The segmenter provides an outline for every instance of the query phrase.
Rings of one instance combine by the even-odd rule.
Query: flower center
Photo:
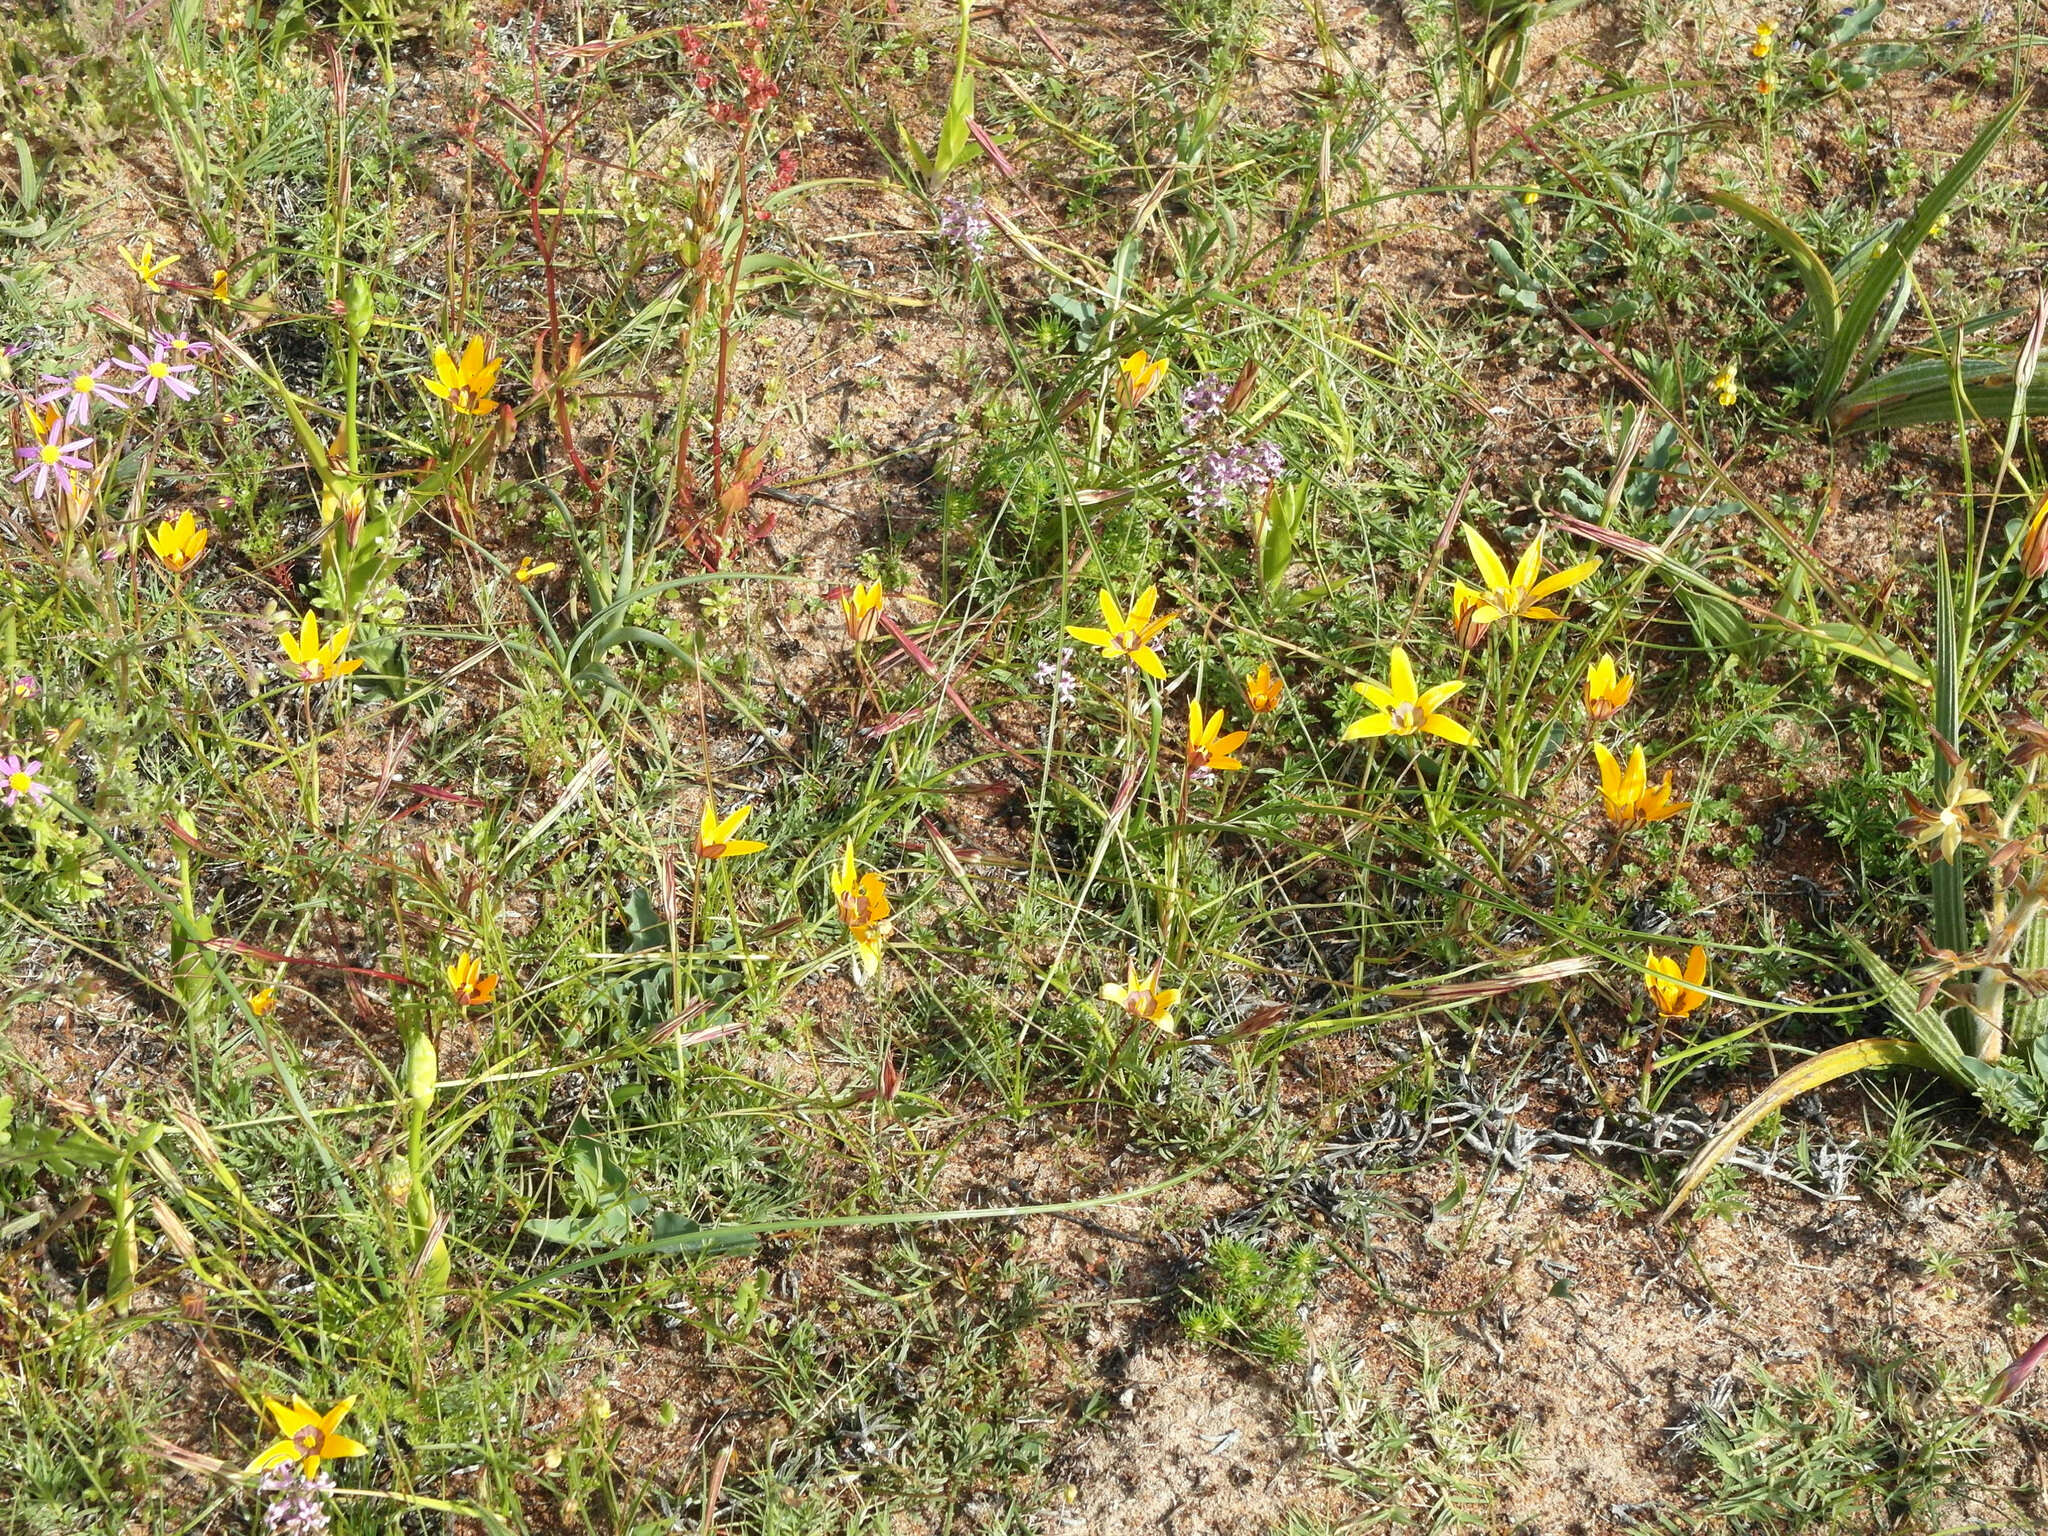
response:
[[[1420,730],[1423,718],[1419,705],[1412,703],[1398,703],[1391,706],[1388,711],[1393,733],[1399,735],[1413,734]]]
[[[96,382],[91,374],[81,374],[74,377],[72,384],[74,391],[79,394],[90,394],[93,390]]]
[[[31,791],[33,784],[31,777],[25,772],[16,772],[9,775],[8,780],[8,786],[11,792],[18,794],[27,794]]]
[[[39,450],[39,461],[45,465],[54,465],[58,463],[61,457],[61,450],[56,444],[43,444]]]
[[[149,377],[160,380],[168,378],[170,371],[169,363],[162,360],[153,360],[146,370]]]

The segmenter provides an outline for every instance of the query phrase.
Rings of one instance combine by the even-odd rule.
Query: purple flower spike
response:
[[[42,375],[43,381],[56,384],[60,387],[37,400],[38,404],[49,405],[64,402],[64,421],[81,426],[89,423],[91,407],[95,399],[116,400],[127,391],[117,384],[106,382],[104,377],[114,364],[110,359],[89,370],[81,370],[69,376]]]
[[[0,756],[0,805],[11,809],[25,796],[32,804],[40,805],[47,800],[49,792],[46,786],[36,778],[43,766],[40,760],[25,760],[13,755]]]
[[[146,354],[138,347],[131,344],[129,350],[133,361],[117,361],[117,366],[136,374],[137,378],[131,389],[140,392],[146,405],[155,406],[159,389],[167,390],[179,400],[190,400],[196,393],[196,386],[177,375],[196,371],[197,364],[173,362],[173,353],[167,345],[159,342],[153,354]]]
[[[35,482],[30,495],[39,500],[48,494],[50,482],[54,478],[65,493],[71,491],[73,471],[89,471],[92,467],[90,460],[80,455],[80,451],[92,446],[94,439],[86,437],[64,442],[65,424],[62,419],[52,422],[45,437],[36,444],[16,449],[17,457],[29,462],[11,478],[15,484],[34,476]]]

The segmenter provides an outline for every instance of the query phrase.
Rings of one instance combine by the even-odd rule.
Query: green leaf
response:
[[[1808,307],[1821,331],[1824,348],[1834,345],[1841,323],[1841,303],[1833,277],[1819,255],[1788,223],[1732,191],[1718,191],[1707,194],[1705,200],[1742,218],[1770,238],[1792,262],[1808,295]]]
[[[1814,392],[1815,416],[1826,415],[1864,350],[1872,325],[1912,257],[1932,227],[1966,185],[2022,110],[2027,96],[2022,92],[1983,128],[1934,189],[1919,204],[1905,226],[1875,261],[1859,284],[1828,350]],[[1874,347],[1864,366],[1875,358]]]
[[[1819,645],[1876,665],[1918,686],[1930,686],[1928,674],[1909,652],[1886,637],[1852,624],[1837,622],[1823,622],[1812,627],[1811,636]]]
[[[2009,420],[2018,402],[2014,359],[1964,358],[1958,363],[1950,358],[1920,358],[1883,373],[1843,397],[1828,414],[1828,425],[1838,433],[1880,430],[1900,426],[1954,421],[1960,408],[1965,420]],[[2048,414],[2048,396],[2033,392],[2024,405],[2028,416]]]
[[[1935,1066],[1928,1052],[1915,1042],[1879,1038],[1853,1041],[1812,1056],[1779,1076],[1739,1111],[1723,1129],[1701,1146],[1688,1163],[1658,1221],[1667,1221],[1682,1205],[1708,1173],[1732,1154],[1753,1127],[1770,1113],[1801,1094],[1858,1071],[1893,1065]]]

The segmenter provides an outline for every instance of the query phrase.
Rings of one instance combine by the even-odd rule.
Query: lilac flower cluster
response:
[[[272,1496],[264,1512],[264,1528],[274,1536],[325,1536],[331,1525],[325,1500],[336,1484],[324,1473],[312,1478],[306,1477],[301,1462],[287,1461],[266,1472],[259,1485],[259,1490]]]
[[[1285,472],[1285,458],[1277,445],[1267,439],[1254,443],[1233,442],[1217,447],[1193,441],[1185,446],[1178,476],[1186,498],[1186,515],[1197,523],[1212,512],[1222,511],[1239,492],[1249,497],[1262,496]]]
[[[948,196],[941,201],[938,233],[942,240],[978,259],[985,255],[994,227],[987,215],[987,203],[981,198]]]
[[[1182,392],[1183,430],[1191,435],[1199,434],[1223,420],[1231,387],[1219,376],[1210,373]]]
[[[1075,654],[1073,646],[1062,649],[1057,659],[1046,659],[1039,663],[1034,675],[1034,681],[1038,687],[1052,689],[1059,703],[1072,704],[1078,696],[1078,684],[1069,666]]]
[[[181,376],[196,371],[196,364],[186,359],[212,351],[211,344],[191,341],[186,335],[152,331],[150,351],[131,343],[128,360],[110,359],[67,376],[44,374],[42,380],[58,387],[32,401],[32,415],[37,422],[37,441],[16,449],[16,456],[25,463],[11,479],[14,484],[33,478],[30,495],[38,500],[48,495],[53,481],[65,495],[73,491],[73,473],[89,472],[93,466],[87,452],[96,440],[90,435],[71,436],[71,429],[88,427],[94,404],[131,403],[137,395],[144,406],[156,406],[161,391],[181,400],[192,399],[197,386]],[[115,367],[135,376],[124,384],[107,376]],[[33,408],[52,407],[46,426]]]

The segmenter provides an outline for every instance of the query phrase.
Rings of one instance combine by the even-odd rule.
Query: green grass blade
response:
[[[1986,420],[2011,419],[2018,409],[2029,415],[2048,414],[2048,399],[2030,393],[2022,404],[2016,381],[2016,365],[2013,359],[1964,358],[1959,367],[1949,358],[1921,358],[1901,365],[1867,382],[1838,401],[1827,417],[1829,425],[1836,433],[1864,432],[1900,426],[1952,422],[1957,411],[1953,374],[1961,372],[1961,395],[1966,411],[1974,418]]]

